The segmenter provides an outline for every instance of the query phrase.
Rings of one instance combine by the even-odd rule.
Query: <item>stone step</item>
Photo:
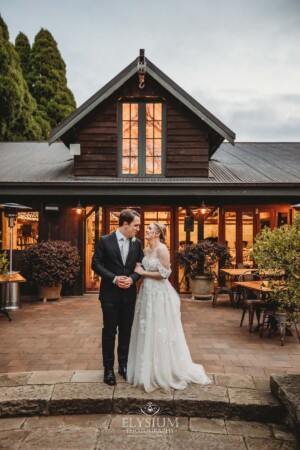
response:
[[[69,449],[76,450],[142,449],[146,450],[155,448],[172,450],[193,449],[202,450],[259,450],[266,449],[275,450],[280,449],[297,450],[296,438],[286,426],[277,424],[239,421],[235,421],[224,419],[210,419],[194,417],[155,416],[151,417],[144,415],[85,414],[85,415],[10,418],[6,419],[0,419],[0,448],[24,450],[65,450]]]
[[[186,390],[165,392],[158,390],[148,394],[142,389],[127,384],[118,374],[116,387],[110,387],[103,383],[103,371],[79,371],[54,371],[5,374],[0,374],[0,417],[41,416],[48,416],[78,414],[146,414],[154,413],[180,417],[188,417],[211,418],[279,423],[284,421],[284,409],[270,390],[269,379],[249,376],[218,374],[211,374],[212,385],[203,386],[191,383]]]

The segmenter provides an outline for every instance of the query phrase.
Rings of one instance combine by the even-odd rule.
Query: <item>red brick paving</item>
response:
[[[13,321],[9,323],[4,316],[0,315],[0,373],[13,372],[70,369],[102,369],[101,350],[101,330],[102,322],[101,309],[96,295],[87,295],[83,297],[69,298],[46,303],[34,302],[24,302],[21,309],[11,313]],[[242,310],[230,308],[228,301],[219,302],[214,310],[209,302],[183,300],[181,311],[186,336],[194,361],[203,364],[208,372],[230,373],[270,377],[270,373],[300,373],[300,345],[296,336],[286,337],[285,346],[281,348],[279,336],[275,335],[270,338],[266,336],[260,339],[257,332],[249,334],[246,322],[242,328],[238,327]]]

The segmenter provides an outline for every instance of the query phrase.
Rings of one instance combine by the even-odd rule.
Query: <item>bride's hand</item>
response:
[[[145,271],[141,264],[142,263],[136,263],[136,265],[134,271],[135,272],[139,274],[139,275],[143,275]]]

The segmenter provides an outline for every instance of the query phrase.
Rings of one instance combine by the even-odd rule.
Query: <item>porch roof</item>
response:
[[[215,190],[220,195],[238,189],[242,192],[246,188],[250,191],[264,193],[265,187],[271,190],[272,194],[277,195],[288,189],[291,194],[300,195],[300,143],[236,143],[235,148],[228,143],[223,143],[214,155],[213,159],[209,163],[209,177],[169,178],[147,178],[77,177],[73,175],[74,156],[70,156],[68,148],[62,143],[54,143],[50,152],[48,142],[27,142],[23,143],[0,143],[0,195],[8,194],[18,186],[22,186],[21,194],[28,190],[33,195],[66,193],[66,188],[70,196],[76,187],[76,193],[95,191],[96,187],[100,192],[109,189],[119,195],[127,195],[129,190],[143,188],[143,192],[152,192],[164,190],[169,195],[178,195],[179,191],[184,196],[188,189],[195,195],[198,189],[205,190],[209,193]]]

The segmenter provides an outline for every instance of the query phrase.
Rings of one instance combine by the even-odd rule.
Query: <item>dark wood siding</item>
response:
[[[74,173],[75,176],[117,176],[117,99],[114,98],[113,101],[105,102],[91,114],[87,116],[81,124],[77,132],[76,141],[81,144],[81,156],[75,156]]]
[[[98,107],[85,117],[76,128],[74,141],[81,144],[81,156],[75,156],[74,176],[117,176],[118,158],[118,149],[117,109],[119,99],[145,99],[151,101],[151,98],[159,99],[166,104],[166,166],[165,177],[171,177],[208,176],[209,142],[207,126],[152,78],[146,75],[146,85],[144,90],[139,89],[137,76],[134,76],[123,85],[118,91],[113,94]]]
[[[166,177],[208,176],[208,161],[209,157],[208,144],[208,134],[201,122],[185,107],[177,102],[171,101],[171,98],[167,104],[167,109],[166,140],[167,144],[166,161]]]

